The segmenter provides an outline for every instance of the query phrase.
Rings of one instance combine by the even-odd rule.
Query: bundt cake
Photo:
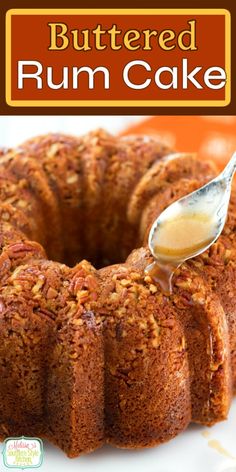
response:
[[[80,138],[54,134],[31,139],[16,150],[1,151],[0,160],[0,431],[1,439],[11,436],[37,436],[48,439],[72,457],[94,450],[106,442],[122,448],[150,447],[171,439],[194,421],[208,426],[226,418],[236,383],[236,191],[232,193],[227,223],[219,240],[201,255],[183,264],[176,272],[173,279],[173,293],[167,296],[144,270],[153,260],[147,245],[148,232],[154,219],[173,201],[203,185],[215,175],[214,165],[188,154],[177,154],[154,139],[140,137],[116,138],[101,130]]]

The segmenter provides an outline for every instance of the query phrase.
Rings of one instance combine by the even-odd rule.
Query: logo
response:
[[[19,468],[23,469],[32,468],[36,468],[41,466],[43,461],[43,443],[41,439],[33,437],[23,437],[8,438],[4,441],[3,456],[3,461],[5,466],[9,468]]]

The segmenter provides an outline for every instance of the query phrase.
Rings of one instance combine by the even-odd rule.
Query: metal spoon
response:
[[[236,169],[236,152],[235,152],[223,171],[214,179],[199,189],[173,203],[163,211],[159,217],[155,220],[150,230],[148,243],[151,252],[155,259],[163,263],[175,263],[176,267],[186,260],[200,254],[210,247],[215,242],[222,232],[227,216],[228,207],[230,198],[232,178]],[[203,215],[203,219],[208,236],[207,238],[197,241],[197,235],[194,230],[193,232],[188,224],[192,220],[196,219],[199,215]],[[178,226],[174,223],[182,220],[184,227],[185,237],[189,244],[186,252],[182,251],[175,247],[175,237],[177,241]],[[172,229],[172,239],[168,240],[168,232],[162,240],[167,241],[164,249],[160,246],[161,232],[171,221],[173,222]],[[192,239],[199,244],[192,244]],[[179,243],[181,247],[181,233]],[[173,230],[177,233],[173,235]]]

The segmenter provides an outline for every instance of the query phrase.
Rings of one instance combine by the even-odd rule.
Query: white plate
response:
[[[214,472],[236,472],[236,398],[231,408],[228,420],[220,423],[211,428],[202,427],[197,425],[191,425],[186,431],[170,442],[155,448],[136,451],[121,450],[107,446],[100,449],[92,454],[75,459],[69,459],[58,449],[45,442],[44,445],[44,462],[38,471],[48,472],[134,472]],[[0,470],[7,471],[10,469],[5,467],[1,458]]]

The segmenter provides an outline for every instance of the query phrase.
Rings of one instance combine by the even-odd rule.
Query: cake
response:
[[[176,153],[155,139],[143,137],[118,138],[100,130],[79,138],[56,134],[34,138],[16,149],[2,151],[0,157],[0,337],[0,437],[35,436],[48,439],[72,457],[92,451],[106,443],[123,448],[140,448],[153,446],[169,440],[185,429],[191,421],[207,425],[226,419],[233,394],[236,390],[236,309],[235,298],[236,258],[236,194],[233,189],[226,225],[220,238],[203,254],[182,264],[173,277],[173,293],[167,296],[144,270],[154,260],[146,242],[152,222],[170,203],[198,188],[215,176],[216,170],[211,162],[197,160],[196,156]]]

